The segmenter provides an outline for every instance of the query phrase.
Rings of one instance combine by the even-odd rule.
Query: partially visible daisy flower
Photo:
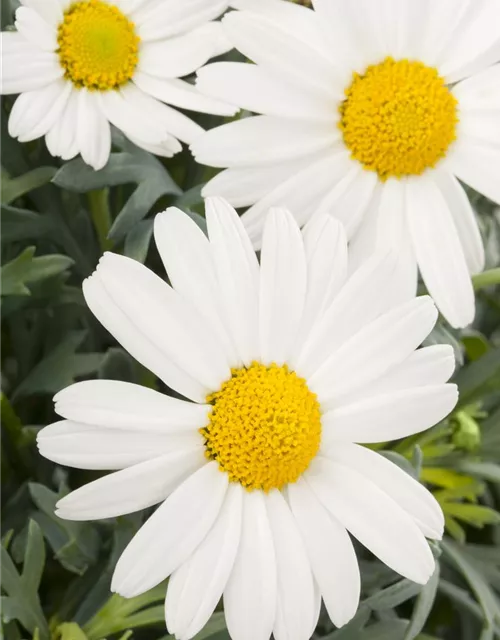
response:
[[[416,294],[417,266],[442,315],[455,327],[464,327],[473,321],[475,301],[470,276],[484,269],[483,247],[474,212],[459,179],[496,202],[500,202],[500,0],[313,0],[314,10],[279,0],[234,0],[231,4],[240,11],[231,12],[223,21],[229,40],[255,64],[227,62],[209,65],[199,72],[198,85],[204,92],[259,114],[210,130],[191,147],[199,163],[228,168],[207,184],[203,194],[222,196],[237,208],[252,205],[242,218],[253,243],[259,247],[266,214],[270,206],[288,206],[301,226],[317,210],[331,213],[344,223],[352,246],[352,259],[355,266],[376,248],[391,246],[400,252],[401,292],[407,298]]]
[[[455,368],[451,346],[419,347],[436,322],[437,310],[427,295],[396,306],[392,294],[397,263],[389,253],[374,257],[348,278],[347,243],[341,224],[327,216],[319,216],[301,231],[289,212],[273,209],[266,219],[260,265],[237,213],[224,200],[210,199],[205,206],[209,238],[182,212],[172,207],[155,219],[155,240],[173,287],[139,263],[120,255],[105,254],[96,271],[83,285],[88,307],[131,355],[187,400],[175,399],[151,389],[119,381],[95,380],[75,384],[55,395],[55,411],[65,419],[40,430],[37,441],[41,454],[57,463],[78,468],[117,471],[69,494],[57,503],[58,516],[75,521],[114,517],[162,503],[127,546],[116,566],[111,588],[126,597],[137,596],[169,577],[165,618],[170,634],[189,640],[204,626],[223,594],[227,626],[233,640],[267,640],[272,632],[276,640],[309,639],[318,620],[321,597],[333,622],[341,627],[355,615],[360,595],[360,571],[349,533],[394,570],[418,583],[426,583],[436,566],[426,538],[441,539],[444,520],[439,505],[426,489],[389,460],[361,444],[395,440],[422,431],[443,419],[457,402],[457,386],[446,383]]]
[[[15,16],[16,32],[2,32],[2,94],[21,94],[15,102],[9,120],[9,134],[24,142],[44,136],[50,153],[67,160],[81,153],[85,162],[98,170],[107,163],[111,145],[110,124],[115,125],[133,142],[151,152],[169,157],[181,150],[179,140],[190,144],[204,131],[194,121],[162,102],[189,110],[224,115],[234,114],[234,109],[217,100],[203,95],[181,77],[191,74],[213,57],[230,49],[219,22],[213,22],[227,7],[227,0],[56,0],[22,0]]]

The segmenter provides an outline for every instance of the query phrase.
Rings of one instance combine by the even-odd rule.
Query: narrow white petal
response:
[[[299,349],[314,323],[320,319],[344,284],[347,276],[347,240],[342,225],[331,216],[327,215],[318,215],[305,225],[303,232],[304,246],[307,264],[307,292],[300,332],[300,338],[297,342],[297,349]]]
[[[276,616],[273,633],[276,640],[308,640],[311,628],[314,623],[316,599],[311,567],[302,538],[293,515],[281,492],[273,489],[266,498],[267,511],[273,537],[276,558],[277,578],[277,599]]]
[[[127,130],[123,130],[123,132],[127,138],[137,146],[155,155],[169,158],[178,153],[182,150],[182,145],[176,138],[171,135],[156,144],[146,143],[143,141],[136,138],[132,135]]]
[[[150,507],[164,500],[177,486],[198,469],[206,464],[203,447],[180,450],[148,460],[111,474],[85,485],[61,499],[57,504],[56,516],[70,520],[93,520],[120,516]]]
[[[241,366],[241,361],[236,352],[225,322],[216,270],[211,248],[208,239],[198,226],[185,213],[173,207],[155,217],[155,241],[172,286],[197,309],[199,313],[209,324],[218,337],[231,367]]]
[[[266,509],[266,501],[263,493],[259,491],[244,493],[241,538],[234,566],[224,593],[224,607],[227,627],[232,640],[269,640],[274,625],[277,593],[276,558],[271,529]]]
[[[14,94],[24,92],[30,92],[44,87],[64,76],[64,69],[60,66],[57,54],[50,52],[44,51],[24,38],[21,34],[14,32],[2,32],[0,36],[0,48],[2,52],[2,59],[1,94]]]
[[[207,389],[186,372],[182,366],[178,365],[152,341],[149,335],[140,326],[136,325],[131,317],[121,308],[121,304],[110,295],[98,275],[95,274],[83,282],[83,291],[86,302],[92,312],[100,322],[131,355],[144,366],[154,373],[169,386],[188,398],[197,402],[204,403],[207,393]]]
[[[451,174],[442,170],[437,170],[434,174],[434,179],[442,194],[446,201],[456,227],[463,250],[468,269],[471,274],[476,274],[483,270],[485,261],[484,248],[476,217],[466,193],[455,177]]]
[[[159,78],[136,70],[133,80],[134,84],[147,94],[165,103],[184,109],[211,114],[232,116],[236,113],[237,108],[205,95],[194,86],[183,80],[175,78]]]
[[[15,25],[18,32],[35,45],[45,51],[54,51],[58,48],[56,25],[47,23],[37,11],[29,7],[21,7],[17,9],[15,16]]]
[[[96,170],[103,168],[109,157],[111,146],[111,132],[109,123],[100,108],[97,93],[88,91],[85,87],[78,91],[78,97],[77,116],[78,120],[76,132],[77,143],[84,161]]]
[[[355,615],[358,606],[360,594],[360,575],[358,563],[352,543],[346,530],[335,517],[329,514],[320,503],[303,478],[288,486],[287,493],[292,512],[303,539],[314,576],[324,601],[329,616],[336,626],[343,626]]]
[[[134,12],[134,19],[141,41],[154,41],[185,33],[203,24],[218,17],[227,7],[227,0],[162,0],[158,2],[148,3]]]
[[[387,309],[391,301],[389,284],[395,271],[396,259],[388,254],[372,256],[348,280],[312,328],[309,336],[292,365],[308,378],[340,347],[359,330],[376,318]]]
[[[464,327],[471,323],[474,317],[475,307],[474,293],[458,232],[447,202],[432,178],[420,176],[416,179],[408,181],[406,185],[407,193],[407,209],[408,223],[420,272],[429,292],[433,297],[440,311],[454,327]]]
[[[435,562],[427,541],[411,517],[384,492],[371,481],[352,469],[323,458],[316,458],[306,474],[307,481],[325,507],[367,548],[382,561],[398,573],[420,584],[425,584],[433,573],[435,566]]]
[[[496,64],[460,82],[453,87],[453,93],[459,102],[460,113],[473,113],[480,114],[500,108],[500,64]]]
[[[305,92],[300,85],[284,79],[279,73],[270,71],[260,66],[234,62],[217,62],[206,66],[197,72],[197,87],[206,94],[252,112],[273,116],[300,119],[319,120],[329,123],[333,128],[336,124],[337,102],[331,98],[325,98],[313,92]]]
[[[318,92],[326,98],[333,98],[342,99],[343,89],[342,85],[336,82],[335,69],[330,61],[315,49],[297,38],[274,21],[264,16],[245,11],[230,12],[223,20],[223,24],[226,29],[228,38],[241,53],[256,63],[308,88],[309,90]]]
[[[63,7],[59,0],[21,0],[21,4],[32,9],[37,13],[50,25],[56,24],[63,19]]]
[[[38,90],[23,93],[17,99],[12,108],[9,123],[9,133],[17,137],[22,142],[30,141],[45,135],[51,128],[61,115],[67,103],[71,90],[71,85],[63,79],[59,79]]]
[[[145,523],[128,545],[118,561],[114,573],[111,585],[111,590],[129,598],[141,594],[160,583],[187,560],[206,536],[219,515],[228,486],[228,476],[220,471],[216,462],[212,460],[192,475],[177,488]]]
[[[440,505],[430,492],[420,483],[396,465],[378,453],[372,451],[365,447],[355,444],[343,442],[337,442],[332,446],[326,448],[324,455],[334,462],[338,463],[355,471],[369,479],[397,503],[412,517],[419,528],[426,537],[434,539],[442,539],[444,527],[444,517]]]
[[[374,321],[367,324],[357,332],[353,331],[348,340],[334,351],[328,351],[324,364],[308,379],[310,388],[317,394],[321,402],[335,401],[335,398],[381,376],[410,355],[423,341],[431,331],[437,319],[437,310],[429,296],[422,296],[405,303],[385,313]]]
[[[207,391],[218,389],[221,383],[230,377],[230,371],[227,360],[216,336],[204,322],[194,307],[158,276],[138,262],[116,254],[106,253],[100,261],[96,271],[96,277],[100,279],[110,296],[141,333],[145,335],[175,364],[201,383]]]
[[[423,386],[443,384],[449,380],[455,369],[455,356],[452,346],[439,344],[418,349],[398,365],[392,368],[385,374],[342,396],[337,396],[334,401],[336,407],[347,404],[351,404],[355,401],[400,390]]]
[[[279,162],[308,155],[333,146],[339,140],[340,132],[332,125],[314,121],[310,122],[288,119],[272,116],[253,116],[225,124],[207,132],[192,145],[191,149],[196,159],[200,163],[218,167],[235,167],[257,165],[270,165]],[[261,152],[264,147],[267,153]]]
[[[239,357],[246,366],[259,356],[258,326],[259,311],[258,307],[259,265],[249,239],[235,210],[222,199],[208,198],[206,202],[206,216],[213,259],[220,289],[221,301],[226,324]]]
[[[500,205],[500,182],[498,178],[498,168],[500,161],[500,148],[462,136],[456,142],[446,160],[446,168],[453,173],[461,180],[477,191]]]
[[[184,433],[201,428],[206,425],[209,409],[209,405],[200,405],[173,398],[149,388],[126,382],[111,380],[90,380],[76,383],[59,392],[54,398],[56,413],[67,419],[91,425],[100,425],[107,428],[126,429],[155,433],[171,434]]]
[[[306,293],[307,277],[307,269],[302,236],[296,222],[286,209],[272,209],[268,216],[264,230],[260,274],[259,319],[260,359],[264,364],[276,363],[281,365],[287,362],[295,346],[295,342],[302,318]]]
[[[192,638],[204,627],[218,603],[225,588],[233,567],[240,540],[244,489],[237,483],[230,483],[221,510],[213,526],[203,541],[187,561],[174,571],[169,581],[165,606],[165,616],[169,632],[179,638]]]
[[[438,3],[431,3],[432,19],[428,19],[425,31],[423,35],[421,46],[423,55],[419,58],[425,63],[438,68],[443,59],[446,55],[446,50],[459,32],[460,25],[464,23],[467,19],[467,13],[473,3],[471,0],[442,0]],[[429,7],[427,9],[426,15],[429,15]]]
[[[121,469],[182,449],[198,447],[203,450],[203,442],[199,433],[194,432],[181,436],[156,433],[146,433],[135,430],[117,430],[64,420],[47,426],[37,434],[37,443],[41,455],[59,464],[75,468],[99,470],[114,470]]]
[[[79,147],[77,139],[78,117],[78,90],[72,89],[60,117],[56,120],[46,135],[46,142],[49,152],[56,157],[60,157],[65,160],[69,160],[79,153]]]

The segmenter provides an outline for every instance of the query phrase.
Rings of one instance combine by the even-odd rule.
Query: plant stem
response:
[[[500,268],[493,268],[495,269],[488,270],[473,276],[472,280],[474,288],[476,291],[489,286],[500,284]]]
[[[90,210],[94,226],[99,242],[100,247],[103,252],[110,249],[112,245],[111,241],[107,238],[111,225],[111,214],[109,208],[108,196],[109,194],[108,189],[101,189],[90,191],[88,195]]]

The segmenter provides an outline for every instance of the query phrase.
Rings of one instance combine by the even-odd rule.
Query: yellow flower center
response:
[[[64,19],[58,29],[58,51],[61,64],[65,70],[67,78],[77,86],[100,91],[115,89],[129,81],[133,75],[138,61],[139,38],[136,34],[134,24],[115,6],[101,0],[84,0],[71,5],[64,15]]]
[[[220,390],[208,396],[207,401],[213,405],[208,426],[200,430],[206,441],[206,456],[218,462],[221,471],[228,473],[231,481],[238,482],[249,490],[256,489],[268,491],[296,481],[307,468],[319,449],[321,437],[321,425],[320,408],[316,395],[309,390],[305,381],[287,367],[273,364],[268,366],[255,362],[248,368],[234,369],[231,378],[223,384]]]
[[[381,179],[421,174],[444,157],[450,145],[456,137],[457,113],[457,101],[436,69],[415,61],[403,60],[396,61],[388,56],[383,62],[368,67],[362,76],[354,72],[352,82],[345,92],[346,98],[340,108],[340,125],[345,143],[354,158],[368,170],[376,171]]]

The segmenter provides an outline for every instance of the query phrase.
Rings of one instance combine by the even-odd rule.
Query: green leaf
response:
[[[1,269],[1,292],[3,296],[14,295],[30,295],[30,289],[25,285],[47,279],[51,277],[59,274],[69,269],[74,262],[69,257],[62,255],[47,255],[39,257],[34,257],[35,253],[35,247],[28,247],[13,260],[5,265]]]
[[[417,598],[409,625],[404,636],[404,640],[412,640],[421,633],[426,623],[434,604],[435,599],[439,582],[440,572],[440,565],[436,561],[436,567],[434,572],[429,581],[423,587]]]
[[[353,619],[343,627],[331,634],[326,635],[322,640],[358,640],[360,636],[360,633],[368,621],[371,615],[371,609],[363,604],[361,604],[358,608],[357,612]]]
[[[48,393],[55,393],[67,386],[74,383],[77,377],[86,376],[96,371],[102,362],[103,354],[91,353],[79,354],[75,352],[83,342],[86,336],[86,331],[76,331],[70,333],[65,339],[33,368],[29,374],[17,388],[14,395],[16,400],[31,394]]]
[[[481,358],[461,369],[455,379],[459,389],[459,396],[458,407],[462,407],[482,399],[489,394],[499,391],[500,385],[500,347],[491,350]]]
[[[153,220],[142,220],[129,231],[125,239],[124,251],[124,255],[143,263],[145,262],[153,233]]]
[[[86,635],[77,623],[72,622],[70,623],[64,623],[60,625],[56,628],[56,637],[59,640],[88,640]]]
[[[42,611],[38,595],[38,591],[45,561],[45,550],[42,533],[36,522],[30,519],[26,548],[24,558],[22,575],[19,574],[7,550],[2,546],[0,550],[2,567],[2,587],[8,596],[2,596],[2,614],[4,623],[15,619],[19,621],[25,629],[33,634],[37,628],[41,638],[45,639],[49,637],[48,626]]]
[[[396,619],[377,623],[365,629],[359,636],[359,640],[403,640],[404,636],[409,625],[407,620]]]
[[[422,588],[422,586],[405,578],[373,595],[363,601],[363,605],[369,606],[374,611],[381,611],[395,607],[419,594]]]
[[[8,204],[17,198],[25,194],[50,182],[56,173],[57,169],[53,167],[46,166],[42,166],[36,168],[21,176],[14,178],[10,178],[4,175],[2,180],[1,191],[1,198],[3,203]]]
[[[475,291],[479,290],[486,287],[498,285],[500,284],[500,268],[494,268],[472,276],[472,280]]]
[[[62,520],[55,515],[56,503],[62,496],[51,491],[43,485],[35,483],[30,483],[29,488],[32,499],[40,511],[35,512],[33,516],[39,524],[46,539],[53,550],[56,558],[67,570],[81,575],[90,564],[96,562],[99,544],[99,538],[95,529],[90,523]]]
[[[465,473],[476,476],[488,481],[498,483],[500,482],[500,465],[492,462],[487,462],[465,461],[465,462],[460,463],[459,469]]]
[[[122,240],[133,227],[144,218],[162,196],[169,195],[180,195],[182,192],[158,159],[141,149],[135,148],[125,152],[111,154],[110,158],[106,166],[101,170],[96,172],[79,158],[67,163],[58,171],[53,180],[55,184],[66,189],[79,192],[86,192],[111,186],[133,183],[138,185],[116,218],[112,226],[108,237],[115,241]]]
[[[474,361],[479,359],[489,351],[490,347],[489,343],[485,336],[479,332],[474,330],[469,329],[464,331],[462,338],[462,342],[465,348],[466,354],[469,360]]]
[[[452,536],[453,539],[462,544],[465,544],[466,538],[466,534],[464,529],[450,514],[445,514],[445,529],[447,533]]]
[[[463,521],[478,528],[482,528],[487,524],[500,524],[500,514],[492,509],[480,505],[476,505],[453,502],[448,502],[442,505],[443,511],[455,518]]]
[[[10,206],[3,205],[1,209],[1,216],[2,242],[5,243],[15,241],[28,239],[33,240],[42,238],[55,230],[52,220],[49,216],[42,215],[25,209],[21,209]]]

